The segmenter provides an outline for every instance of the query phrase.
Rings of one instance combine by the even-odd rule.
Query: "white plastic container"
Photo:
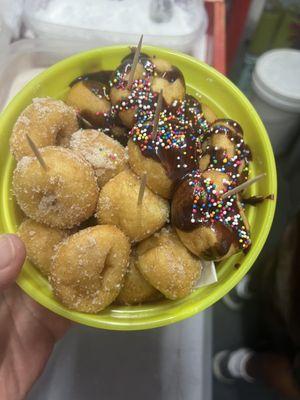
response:
[[[98,46],[98,41],[94,40],[84,41],[80,41],[40,39],[25,39],[14,42],[7,46],[5,50],[1,53],[0,62],[0,111],[4,108],[7,103],[9,98],[13,97],[27,82],[43,70],[48,67],[64,58],[76,53],[94,48]]]
[[[7,48],[10,42],[12,34],[11,32],[0,15],[0,54],[2,54]]]
[[[26,27],[38,38],[81,40],[98,40],[98,45],[129,44],[137,43],[141,34],[144,34],[144,44],[157,45],[192,54],[195,48],[205,35],[208,22],[203,0],[189,0],[186,4],[186,15],[190,15],[190,24],[188,18],[184,18],[184,12],[165,23],[153,23],[150,19],[150,0],[133,0],[114,1],[102,0],[112,6],[107,6],[106,12],[100,15],[101,7],[101,0],[85,0],[84,5],[84,10],[81,11],[83,0],[76,2],[69,0],[25,0],[24,19]],[[174,9],[179,7],[175,0]],[[123,10],[123,8],[128,2],[128,7]]]
[[[292,49],[279,49],[269,51],[260,56],[256,64],[252,77],[252,93],[250,97],[252,103],[262,118],[268,132],[274,151],[275,155],[282,155],[287,151],[300,127],[300,51]]]

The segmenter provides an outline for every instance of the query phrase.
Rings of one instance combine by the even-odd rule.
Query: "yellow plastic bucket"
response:
[[[240,281],[250,268],[260,253],[270,230],[275,210],[277,186],[276,169],[272,148],[263,124],[253,107],[243,94],[228,79],[211,67],[187,55],[160,48],[144,46],[142,52],[164,58],[181,69],[184,75],[188,92],[209,105],[216,112],[218,117],[227,117],[237,120],[241,125],[245,134],[245,140],[251,147],[253,154],[253,161],[251,165],[251,176],[264,172],[268,173],[266,178],[254,184],[248,191],[249,195],[266,195],[272,193],[275,197],[275,201],[266,201],[255,207],[247,206],[246,213],[250,223],[253,243],[251,249],[247,255],[238,254],[220,263],[217,268],[218,283],[198,289],[184,299],[176,301],[163,300],[157,303],[135,306],[113,306],[96,315],[82,313],[68,310],[54,298],[49,283],[29,262],[25,263],[17,282],[26,293],[42,305],[56,313],[76,322],[94,327],[115,330],[134,330],[147,329],[170,324],[184,319],[204,310],[222,297]],[[75,55],[54,65],[31,81],[10,103],[0,116],[0,179],[1,191],[0,232],[16,232],[21,217],[13,198],[11,187],[12,175],[15,163],[9,152],[9,139],[14,123],[23,109],[36,97],[50,96],[56,98],[63,98],[67,91],[69,83],[79,75],[100,70],[117,68],[122,58],[128,53],[128,46],[117,46],[96,49]],[[240,264],[239,269],[235,268],[235,264]]]

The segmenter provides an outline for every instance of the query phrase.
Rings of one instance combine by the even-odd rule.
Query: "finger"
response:
[[[6,234],[0,236],[0,290],[4,290],[15,281],[19,273],[24,262],[26,256],[26,252],[25,247],[22,241],[15,235],[10,235]]]

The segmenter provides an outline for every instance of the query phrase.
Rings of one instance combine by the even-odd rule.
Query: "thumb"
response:
[[[25,247],[22,241],[15,235],[7,234],[3,235],[0,235],[0,290],[4,290],[14,282],[18,275],[24,262],[26,256],[26,252]]]

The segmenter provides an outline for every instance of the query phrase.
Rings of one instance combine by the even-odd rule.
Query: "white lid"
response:
[[[252,84],[255,91],[263,100],[274,106],[287,111],[296,112],[300,112],[300,51],[293,49],[276,49],[264,53],[257,61],[252,77]]]

